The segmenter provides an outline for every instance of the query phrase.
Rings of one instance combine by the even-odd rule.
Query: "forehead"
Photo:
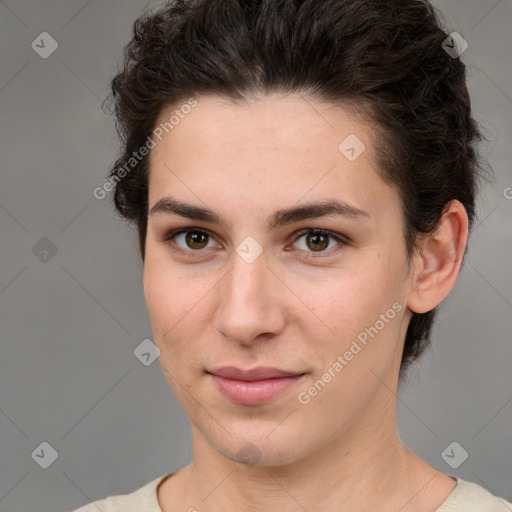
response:
[[[300,201],[335,195],[365,209],[387,185],[380,178],[374,166],[374,147],[372,126],[343,108],[299,97],[274,95],[239,103],[217,96],[199,97],[195,106],[158,140],[150,155],[149,196],[150,208],[167,193],[175,197],[185,197],[195,204],[216,202],[224,207],[234,204],[239,208],[247,207],[247,211],[262,210],[271,201],[275,207],[293,204]],[[161,113],[158,124],[165,123],[180,106],[174,105]]]
[[[369,150],[371,145],[371,124],[352,114],[349,109],[298,96],[269,95],[238,102],[219,96],[204,96],[196,99],[196,105],[178,118],[174,113],[180,110],[180,105],[174,105],[163,110],[156,125],[166,127],[166,122],[174,117],[173,125],[166,128],[162,139],[153,152],[155,156],[163,151],[172,149],[187,153],[187,157],[201,157],[201,150],[211,156],[226,155],[224,151],[229,150],[229,157],[248,156],[248,149],[261,150],[283,154],[293,151],[298,155],[311,154],[311,150],[326,152],[332,154],[338,154],[338,143],[351,133],[356,132]],[[310,158],[318,158],[317,154]]]

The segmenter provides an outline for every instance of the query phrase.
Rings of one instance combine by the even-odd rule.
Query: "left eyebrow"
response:
[[[267,225],[269,230],[273,229],[278,226],[283,226],[303,220],[319,218],[327,216],[371,219],[370,214],[365,210],[358,208],[338,199],[332,199],[324,201],[307,203],[301,206],[279,210],[270,216],[267,220]]]
[[[338,199],[332,199],[323,201],[307,203],[303,205],[279,210],[270,215],[267,219],[267,227],[269,231],[279,226],[283,226],[303,220],[320,218],[326,216],[372,219],[370,214],[365,210],[356,207]],[[190,219],[219,224],[227,227],[228,225],[226,221],[210,209],[201,207],[194,205],[181,202],[169,197],[165,197],[156,202],[150,210],[149,215],[152,216],[159,214],[172,216],[177,215]]]

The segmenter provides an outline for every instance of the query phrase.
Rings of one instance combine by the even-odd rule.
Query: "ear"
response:
[[[411,291],[408,296],[407,305],[412,312],[423,313],[430,311],[440,304],[453,288],[460,269],[468,237],[468,217],[464,206],[457,200],[452,200],[447,206],[434,233],[423,239],[419,245],[419,252],[414,255],[414,271],[412,275]]]

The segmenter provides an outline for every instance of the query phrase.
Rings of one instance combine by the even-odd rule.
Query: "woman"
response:
[[[380,2],[375,0],[287,1],[196,0],[171,2],[159,11],[137,20],[125,57],[125,66],[112,83],[123,153],[110,170],[118,213],[136,224],[144,267],[144,292],[164,374],[192,424],[192,463],[174,473],[163,475],[134,492],[89,504],[78,511],[242,511],[292,510],[437,512],[512,511],[511,504],[472,483],[442,472],[423,461],[400,441],[396,424],[397,390],[409,364],[425,351],[437,307],[453,287],[460,270],[474,216],[479,162],[474,145],[482,137],[472,116],[459,40],[444,31],[431,4],[422,0]]]

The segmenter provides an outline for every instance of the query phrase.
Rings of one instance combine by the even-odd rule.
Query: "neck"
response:
[[[336,437],[328,441],[322,448],[291,464],[271,467],[245,466],[226,458],[213,448],[196,427],[192,427],[193,462],[182,470],[180,490],[181,496],[174,496],[173,503],[181,502],[186,510],[194,507],[202,512],[234,512],[279,510],[284,512],[300,510],[335,510],[345,512],[379,510],[383,511],[392,510],[421,510],[418,506],[414,509],[414,497],[427,479],[427,467],[431,477],[435,477],[436,471],[415,456],[400,440],[396,426],[396,401],[394,395],[383,386],[382,392],[388,395],[387,399],[376,397],[376,404],[381,404],[380,411],[370,407],[358,420]]]

